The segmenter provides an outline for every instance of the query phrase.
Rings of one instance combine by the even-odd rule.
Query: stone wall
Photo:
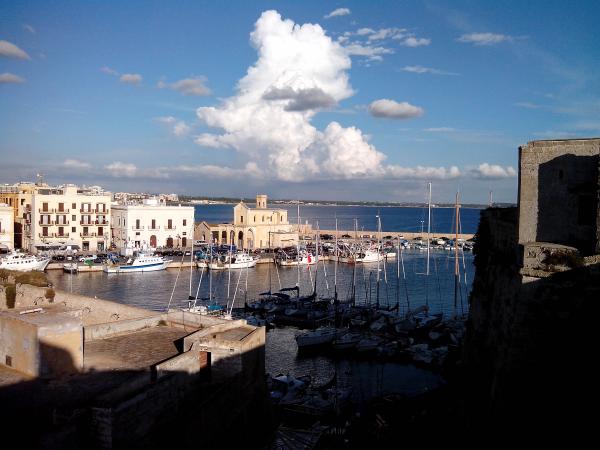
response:
[[[585,254],[593,254],[598,246],[598,203],[600,138],[599,139],[533,141],[520,148],[519,201],[519,243],[539,241],[556,243],[576,247]]]
[[[596,349],[596,325],[600,292],[600,265],[594,258],[580,259],[575,267],[567,267],[561,271],[544,263],[539,255],[554,251],[572,255],[576,250],[568,247],[540,244],[519,246],[516,215],[514,210],[491,210],[482,213],[475,253],[476,272],[470,302],[470,310],[463,350],[463,359],[465,370],[466,416],[472,430],[502,433],[537,433],[546,437],[561,433],[586,430],[591,418],[586,409],[595,407],[589,394],[597,382],[591,369]]]

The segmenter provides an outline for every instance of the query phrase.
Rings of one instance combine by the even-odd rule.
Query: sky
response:
[[[600,136],[600,2],[592,1],[372,1],[177,1],[77,2],[25,1],[0,3],[0,184],[33,179],[41,172],[48,183],[99,184],[112,191],[172,192],[202,196],[250,197],[263,192],[274,198],[329,200],[423,201],[430,181],[435,202],[450,202],[458,190],[464,203],[487,203],[490,190],[496,202],[516,202],[519,146],[533,140]]]

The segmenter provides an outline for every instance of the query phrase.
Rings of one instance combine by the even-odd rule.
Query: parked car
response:
[[[95,255],[87,255],[79,257],[78,261],[81,262],[91,261],[95,261],[97,258],[97,256]]]

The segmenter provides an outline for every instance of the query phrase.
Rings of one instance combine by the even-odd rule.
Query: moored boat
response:
[[[142,272],[150,272],[154,271],[165,270],[167,266],[172,260],[166,260],[161,256],[141,254],[134,258],[130,258],[126,264],[115,264],[113,263],[105,265],[103,271],[106,273],[119,273]]]
[[[8,255],[0,259],[0,269],[3,269],[19,271],[29,271],[33,270],[38,271],[44,271],[50,262],[50,258],[39,257],[32,255],[17,252],[13,252]]]

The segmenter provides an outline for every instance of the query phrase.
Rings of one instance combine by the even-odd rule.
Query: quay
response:
[[[329,235],[335,237],[337,235],[338,239],[340,239],[344,236],[349,236],[351,237],[346,239],[359,239],[363,238],[370,239],[379,239],[380,235],[382,239],[386,240],[407,239],[405,240],[424,239],[427,237],[427,231],[421,232],[395,232],[381,230],[381,232],[375,231],[358,230],[356,233],[354,230],[333,230],[323,229],[319,231],[320,236]],[[437,239],[443,237],[453,239],[457,235],[453,233],[432,232],[430,234],[432,239]],[[459,233],[457,238],[467,240],[471,239],[476,235],[467,233]],[[388,235],[390,238],[385,239]]]

